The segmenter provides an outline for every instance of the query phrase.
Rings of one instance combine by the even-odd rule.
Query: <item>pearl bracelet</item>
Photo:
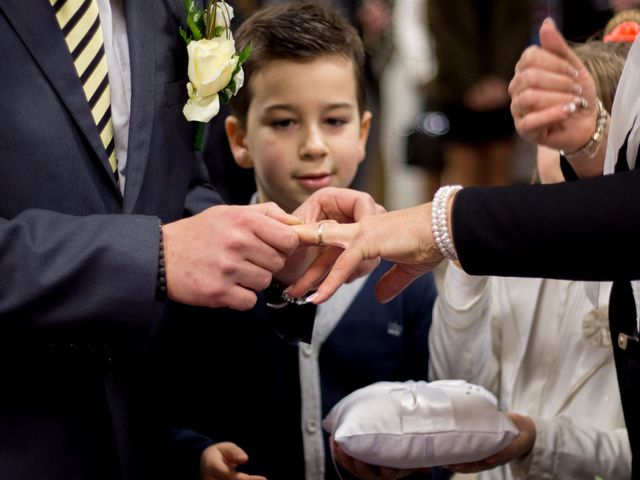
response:
[[[435,194],[432,204],[432,225],[433,233],[436,244],[443,255],[448,259],[454,261],[458,260],[457,253],[448,229],[447,204],[449,197],[454,193],[462,189],[461,185],[451,185],[442,187]]]

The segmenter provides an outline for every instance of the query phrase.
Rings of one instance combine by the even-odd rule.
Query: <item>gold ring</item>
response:
[[[317,242],[318,246],[323,247],[325,246],[323,239],[324,227],[325,223],[323,222],[318,224],[317,229],[317,238],[318,238]]]

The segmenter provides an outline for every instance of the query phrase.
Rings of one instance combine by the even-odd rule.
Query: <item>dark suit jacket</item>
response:
[[[203,311],[200,316],[173,318],[169,340],[171,344],[165,370],[168,391],[162,397],[170,400],[173,426],[184,430],[176,432],[176,479],[197,479],[200,452],[213,442],[234,441],[249,454],[250,461],[239,470],[274,480],[304,479],[305,473],[301,417],[301,397],[298,360],[299,345],[285,342],[275,334],[273,320],[284,313],[259,306],[248,313],[230,311],[213,319],[210,313]],[[428,379],[428,334],[436,291],[432,275],[426,275],[415,281],[404,292],[389,303],[381,304],[373,297],[374,284],[391,265],[384,261],[370,276],[322,345],[319,356],[320,380],[323,417],[342,398],[357,389],[381,380],[393,381]],[[294,320],[300,323],[315,318],[315,306],[287,307]],[[326,443],[325,478],[338,480]],[[410,478],[448,478],[440,471],[433,476],[415,475]],[[343,472],[343,478],[353,478]]]
[[[640,169],[588,180],[541,186],[517,186],[498,188],[466,188],[457,195],[453,207],[453,235],[463,269],[472,274],[541,277],[588,280],[614,280],[611,297],[609,319],[622,402],[633,455],[633,478],[640,478],[640,349],[637,342],[631,342],[625,351],[618,346],[618,333],[636,334],[635,307],[629,280],[640,279],[640,256],[637,249],[640,241]]]
[[[178,34],[178,25],[185,25],[181,0],[138,0],[125,2],[131,65],[132,97],[126,189],[123,198],[108,168],[107,159],[62,34],[48,1],[0,0],[0,230],[0,418],[0,479],[41,479],[160,478],[150,474],[151,466],[163,458],[148,439],[155,438],[144,413],[151,411],[139,373],[145,367],[144,354],[166,306],[155,296],[158,260],[159,220],[166,222],[182,217],[190,183],[196,186],[192,148],[193,126],[182,117],[181,109],[186,97],[187,49]],[[198,210],[217,199],[213,192],[199,187],[193,189],[190,209]]]

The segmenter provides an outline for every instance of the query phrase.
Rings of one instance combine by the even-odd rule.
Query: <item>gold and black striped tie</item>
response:
[[[96,125],[107,154],[111,168],[115,173],[117,165],[115,150],[113,126],[111,116],[111,98],[108,77],[108,70],[97,4],[95,0],[50,0],[72,56]]]

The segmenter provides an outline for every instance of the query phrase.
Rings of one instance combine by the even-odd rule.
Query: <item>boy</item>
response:
[[[236,469],[273,479],[329,479],[338,478],[320,421],[339,400],[356,389],[380,380],[426,379],[428,370],[427,338],[436,291],[432,275],[419,279],[404,294],[383,306],[373,298],[373,286],[387,268],[388,264],[344,287],[336,297],[323,306],[295,306],[276,311],[274,315],[286,315],[293,310],[297,324],[308,318],[315,322],[310,343],[289,344],[276,336],[269,322],[270,313],[255,309],[248,315],[228,312],[236,318],[215,326],[215,335],[200,331],[199,337],[182,343],[196,347],[185,353],[193,364],[209,367],[224,362],[231,367],[216,372],[215,385],[209,392],[202,383],[202,375],[189,368],[194,380],[182,378],[181,398],[187,400],[179,426],[192,430],[179,432],[183,444],[198,445],[193,450],[200,453],[200,479],[264,478],[239,474]],[[253,51],[244,66],[245,86],[232,101],[232,115],[226,119],[226,130],[234,158],[241,167],[254,169],[257,188],[255,202],[274,202],[290,213],[313,192],[327,186],[348,187],[365,155],[365,147],[372,115],[366,110],[363,80],[363,47],[356,31],[340,16],[312,3],[287,3],[268,7],[251,16],[235,34],[238,49],[251,42]],[[360,465],[361,473],[381,473],[379,468]],[[228,442],[213,444],[211,437]],[[205,328],[213,328],[210,322],[202,322]],[[272,437],[285,439],[277,444]],[[197,384],[197,392],[188,391]]]

